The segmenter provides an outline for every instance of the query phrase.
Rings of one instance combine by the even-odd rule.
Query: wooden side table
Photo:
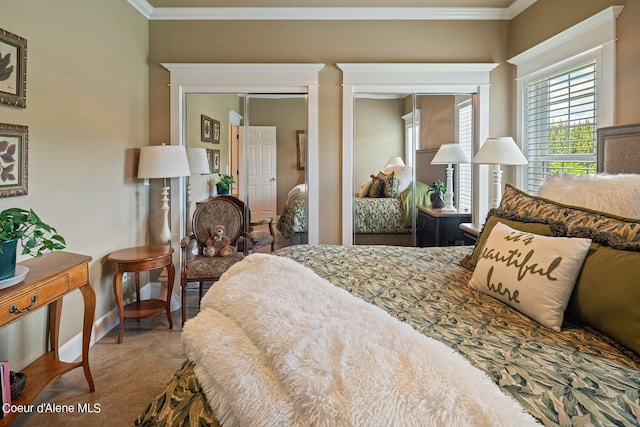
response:
[[[169,329],[173,328],[170,306],[175,273],[172,257],[174,249],[167,245],[153,245],[151,246],[142,246],[125,249],[114,252],[109,255],[108,260],[114,264],[114,277],[113,281],[114,293],[118,307],[120,323],[118,343],[122,342],[124,331],[124,319],[142,319],[166,311]],[[168,286],[166,300],[156,299],[140,300],[140,291],[139,272],[156,269],[166,267],[168,274],[167,282]],[[136,294],[136,302],[124,306],[123,299],[122,280],[124,272],[135,272]]]
[[[31,405],[46,386],[56,378],[78,367],[82,367],[89,387],[89,391],[93,392],[95,388],[89,365],[89,351],[96,301],[94,292],[89,282],[88,264],[92,257],[68,252],[50,252],[39,258],[33,258],[19,263],[19,265],[29,267],[29,272],[22,282],[0,290],[0,327],[3,327],[43,307],[48,307],[48,351],[23,370],[27,377],[27,382],[24,390],[20,396],[11,403],[15,405]],[[84,316],[82,328],[82,360],[70,363],[59,360],[59,333],[63,296],[77,289],[81,292],[84,303]],[[0,426],[7,426],[15,419],[20,416],[21,412],[9,412],[5,417],[0,419]]]

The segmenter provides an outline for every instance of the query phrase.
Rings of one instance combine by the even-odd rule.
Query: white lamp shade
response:
[[[526,158],[520,150],[512,137],[498,137],[496,138],[488,138],[473,159],[471,163],[478,164],[489,164],[512,165],[523,165],[528,163]]]
[[[469,162],[465,154],[462,150],[459,144],[455,143],[451,143],[447,144],[442,144],[433,159],[431,164],[442,164],[463,163],[467,163]]]
[[[385,168],[395,167],[399,166],[404,168],[405,164],[401,157],[391,157],[385,166]]]
[[[189,164],[185,147],[176,145],[159,145],[155,146],[146,146],[141,148],[138,169],[138,178],[168,178],[186,176],[190,175],[190,171]]]
[[[210,168],[206,153],[206,148],[187,148],[187,154],[189,166],[191,174],[210,174]]]

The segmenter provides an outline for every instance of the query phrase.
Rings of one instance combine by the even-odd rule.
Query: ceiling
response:
[[[512,19],[538,0],[129,0],[127,1],[149,20],[507,20]]]
[[[474,8],[479,7],[506,8],[517,2],[517,0],[147,0],[154,8],[159,7],[457,7]]]

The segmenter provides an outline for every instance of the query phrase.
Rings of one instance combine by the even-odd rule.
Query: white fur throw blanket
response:
[[[536,421],[513,400],[502,393],[488,377],[444,344],[420,334],[409,326],[324,280],[307,268],[291,260],[267,254],[254,254],[232,267],[204,296],[200,313],[186,323],[182,337],[189,357],[195,364],[195,372],[217,418],[225,426],[517,426],[535,425]]]

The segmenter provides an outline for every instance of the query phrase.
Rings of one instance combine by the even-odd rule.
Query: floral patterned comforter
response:
[[[353,225],[355,233],[409,233],[411,228],[406,225],[402,198],[364,198],[354,197],[354,221]],[[295,233],[305,233],[307,229],[306,193],[298,193],[290,199],[285,206],[276,226],[285,238],[289,239]]]
[[[640,426],[640,357],[618,348],[606,338],[566,322],[560,334],[545,328],[495,299],[470,289],[466,284],[472,273],[458,264],[461,258],[471,251],[470,247],[419,248],[355,246],[303,245],[279,250],[277,255],[291,258],[309,267],[324,278],[409,324],[418,331],[441,341],[459,352],[475,366],[486,372],[503,391],[514,398],[529,412],[545,425]],[[166,390],[152,402],[136,421],[136,425],[153,425],[182,419],[182,425],[218,425],[195,379],[190,361],[174,374]]]

